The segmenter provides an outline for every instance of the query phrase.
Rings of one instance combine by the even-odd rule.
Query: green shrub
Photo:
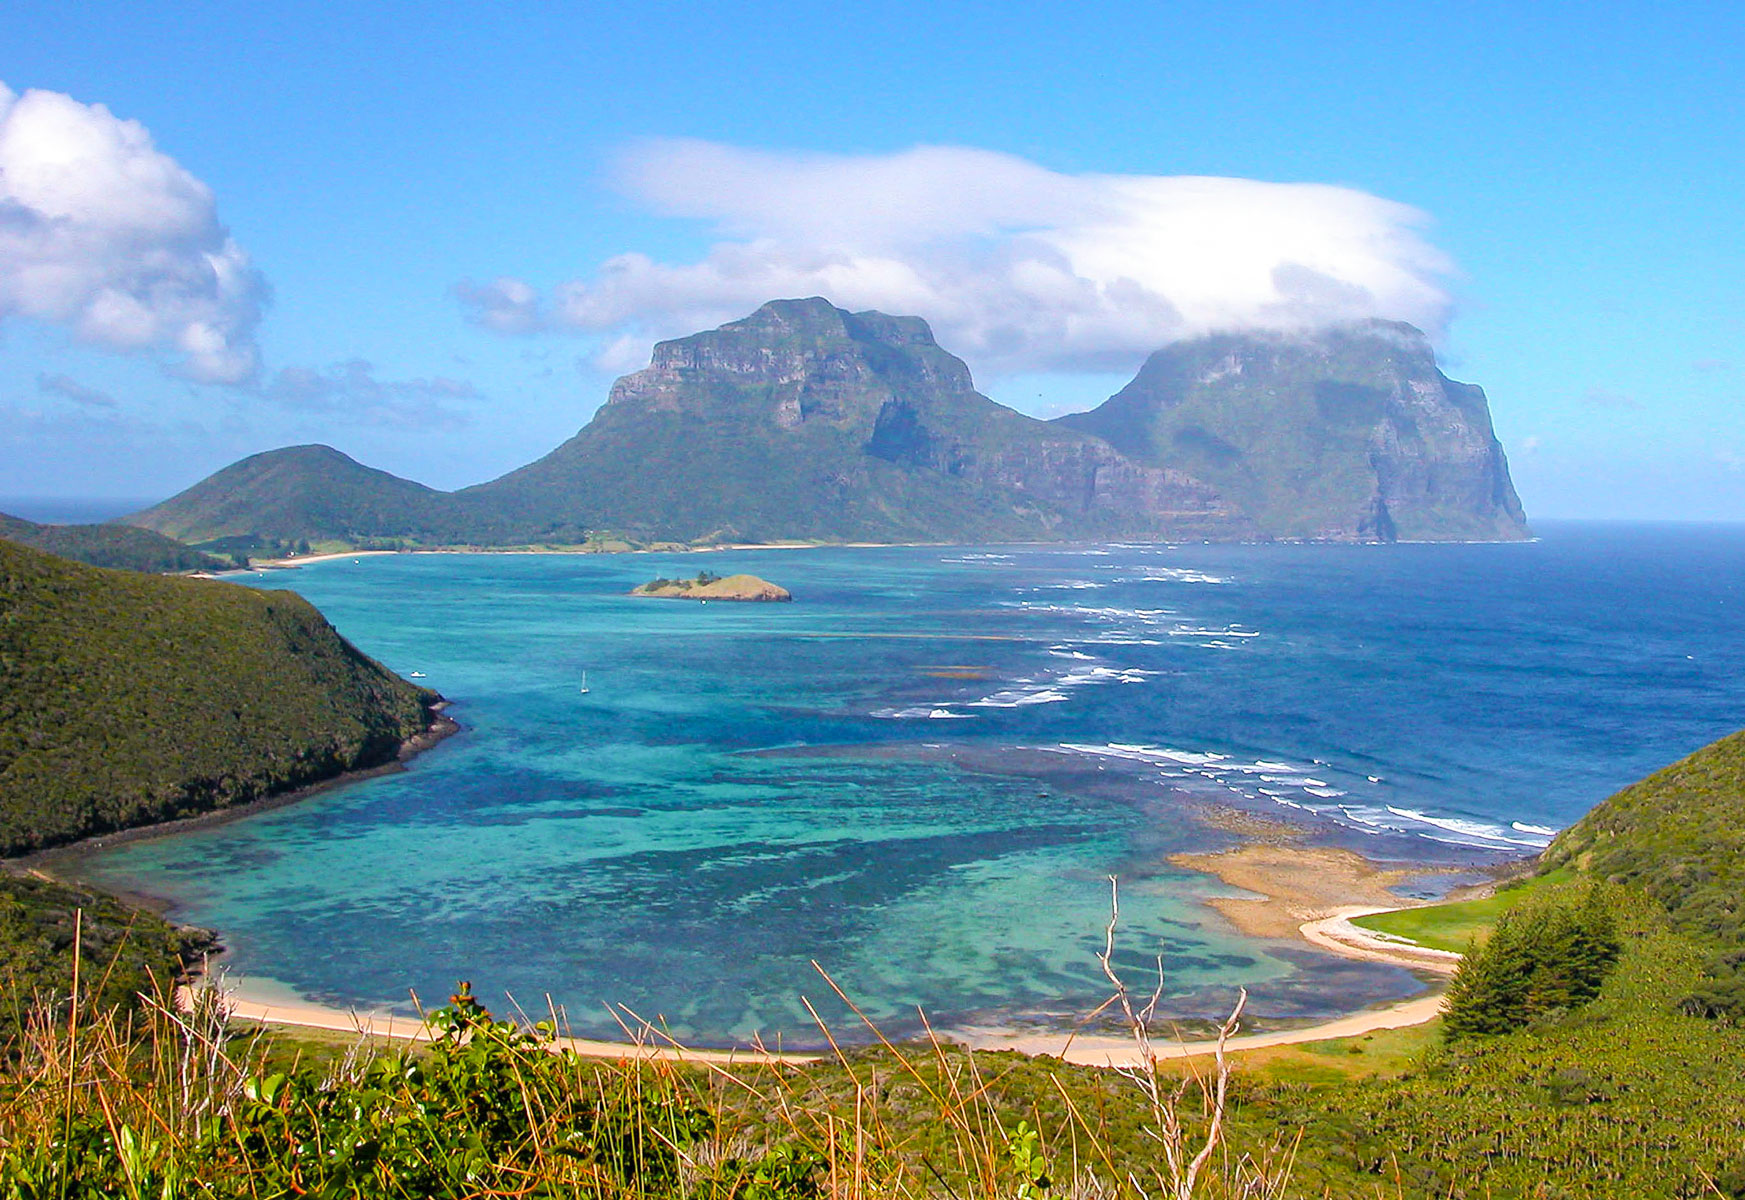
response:
[[[1622,949],[1608,889],[1590,885],[1574,894],[1562,890],[1535,896],[1504,913],[1486,944],[1468,950],[1449,990],[1444,1029],[1449,1040],[1510,1032],[1531,1022],[1581,1007],[1598,996],[1603,982]]]

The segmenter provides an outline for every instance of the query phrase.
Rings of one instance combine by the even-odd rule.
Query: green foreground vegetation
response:
[[[1133,1074],[924,1043],[854,1049],[812,1065],[715,1066],[592,1060],[550,1048],[551,1027],[493,1022],[464,990],[432,1022],[434,1045],[362,1043],[338,1035],[228,1028],[209,1010],[171,1020],[160,1008],[44,1007],[12,1046],[13,1070],[0,1089],[0,1194],[12,1196],[421,1197],[547,1196],[732,1197],[895,1196],[1148,1199],[1152,1197],[1685,1197],[1745,1195],[1745,1029],[1679,1012],[1675,1001],[1702,973],[1703,953],[1647,898],[1620,891],[1611,906],[1623,951],[1592,1003],[1542,1014],[1511,1034],[1447,1040],[1435,1026],[1258,1053],[1234,1063],[1217,1143],[1190,1187],[1185,1170],[1208,1136],[1219,1080],[1210,1059]]]

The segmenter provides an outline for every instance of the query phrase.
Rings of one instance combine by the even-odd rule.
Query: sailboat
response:
[[[584,669],[582,673],[582,682],[579,690],[581,694],[585,695],[589,693],[590,689],[587,682],[587,671]]]

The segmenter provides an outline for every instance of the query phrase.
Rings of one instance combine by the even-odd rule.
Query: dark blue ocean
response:
[[[1163,953],[1174,1013],[1209,1014],[1247,984],[1262,1016],[1317,1016],[1411,993],[1410,975],[1239,935],[1200,902],[1223,885],[1168,864],[1171,853],[1232,844],[1196,816],[1216,803],[1314,823],[1318,836],[1385,857],[1474,866],[1529,852],[1615,789],[1745,723],[1745,526],[1624,526],[1547,524],[1535,544],[1451,546],[1144,546],[820,549],[677,555],[402,555],[333,562],[243,579],[253,586],[296,588],[370,655],[443,691],[466,730],[395,773],[231,824],[117,848],[89,864],[92,875],[173,900],[182,918],[223,931],[234,971],[328,1002],[397,1008],[444,997],[458,978],[542,1012],[549,994],[579,1033],[615,1034],[614,1003],[696,1041],[819,1040],[800,998],[847,1026],[813,960],[894,1033],[914,1029],[918,1005],[939,1025],[1062,1023],[1104,998],[1096,965],[1111,873],[1122,878],[1124,962],[1137,971]],[[701,570],[754,572],[793,589],[791,606],[632,600],[633,584]]]

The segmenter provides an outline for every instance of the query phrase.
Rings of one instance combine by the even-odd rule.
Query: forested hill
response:
[[[1098,435],[1136,462],[1170,467],[1202,480],[1270,536],[1324,540],[1518,541],[1530,535],[1482,389],[1451,380],[1441,372],[1426,335],[1408,324],[1369,320],[1292,333],[1225,333],[1178,342],[1153,354],[1130,384],[1094,411],[1060,417],[1056,423]]]
[[[375,539],[402,539],[424,544],[456,544],[480,539],[476,530],[462,518],[451,495],[364,465],[327,445],[291,446],[251,456],[223,469],[166,501],[127,519],[133,524],[194,543],[247,550],[252,543],[312,541],[360,544]]]
[[[0,537],[91,565],[155,573],[220,570],[232,568],[233,563],[202,552],[159,532],[124,524],[86,524],[64,525],[38,524],[0,512]]]
[[[260,592],[224,582],[162,577],[93,568],[0,539],[0,853],[15,854],[91,835],[221,808],[393,760],[404,740],[428,728],[439,696],[400,679],[341,638],[312,605],[291,592]]]
[[[1542,860],[1547,870],[1569,865],[1612,881],[1638,887],[1663,905],[1684,931],[1721,947],[1745,950],[1745,731],[1724,738],[1626,788],[1600,804],[1556,839]]]

